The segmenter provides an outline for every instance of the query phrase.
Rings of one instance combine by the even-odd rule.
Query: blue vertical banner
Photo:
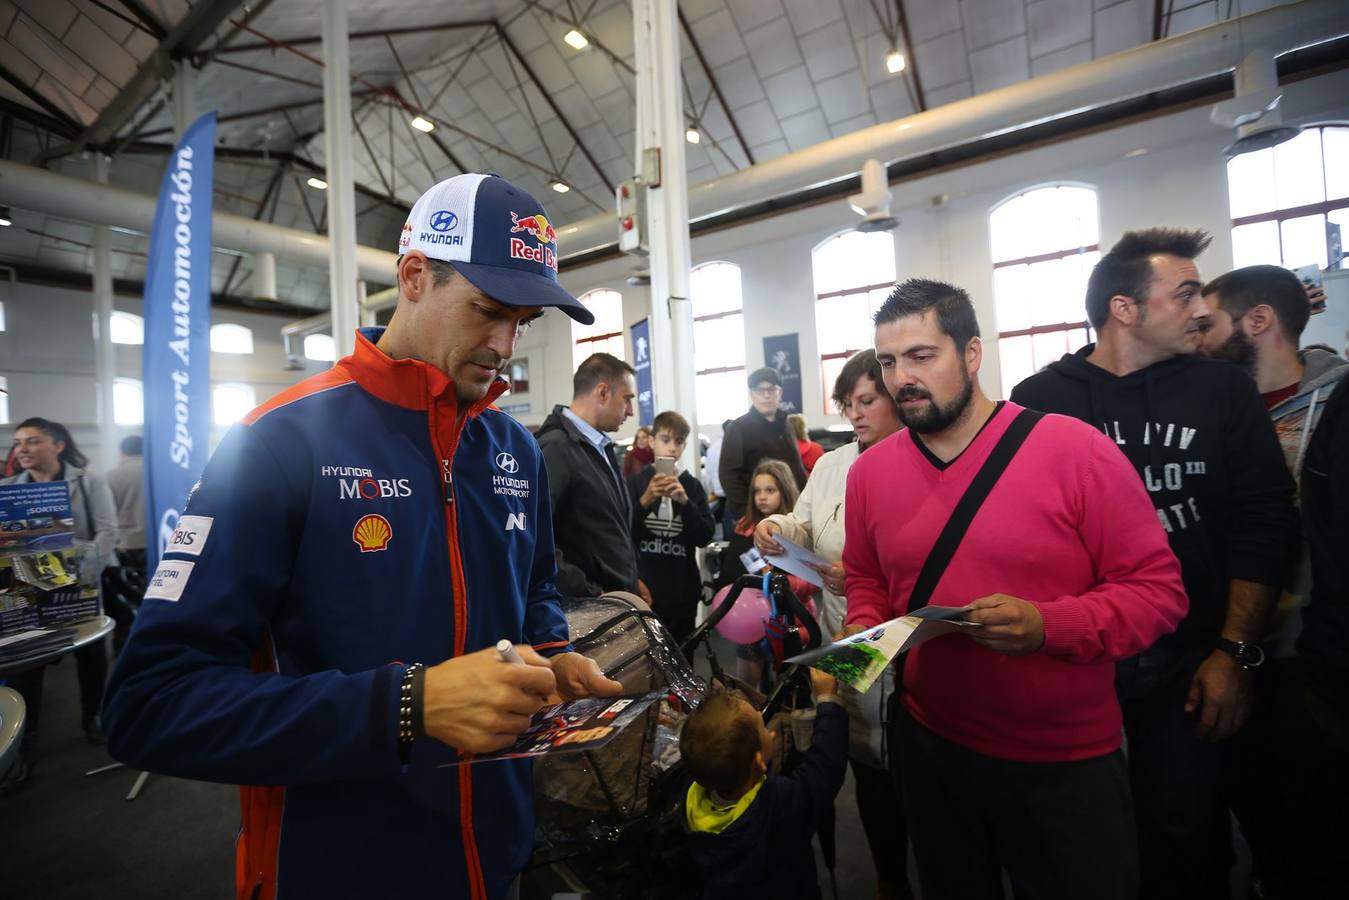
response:
[[[207,461],[210,423],[209,358],[213,160],[216,117],[212,111],[198,118],[186,131],[171,155],[161,185],[151,234],[143,301],[144,334],[143,363],[145,496],[147,507],[147,565],[153,570],[176,526],[189,494]]]
[[[764,365],[776,370],[782,382],[782,396],[779,407],[786,413],[802,413],[802,388],[798,333],[763,337]]]
[[[643,319],[630,327],[634,358],[633,366],[635,373],[637,387],[638,417],[639,425],[650,426],[655,418],[652,378],[650,327],[649,319]]]

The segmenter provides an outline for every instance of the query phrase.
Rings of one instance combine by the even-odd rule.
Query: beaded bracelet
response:
[[[400,762],[405,765],[410,762],[411,745],[421,730],[421,676],[425,670],[423,664],[415,663],[405,668],[400,689],[399,724],[399,748]]]

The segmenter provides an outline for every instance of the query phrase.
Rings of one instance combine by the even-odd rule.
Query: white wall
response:
[[[988,226],[988,211],[1009,195],[1048,182],[1073,180],[1097,187],[1103,248],[1107,248],[1127,230],[1158,225],[1202,226],[1214,236],[1212,245],[1200,260],[1201,271],[1209,278],[1231,268],[1232,260],[1224,149],[1233,133],[1210,124],[1206,105],[893,185],[893,210],[902,222],[895,234],[898,277],[926,276],[951,281],[971,292],[985,338],[985,359],[980,381],[990,396],[1002,397],[1011,386],[1000,385]],[[810,250],[827,238],[858,221],[842,199],[693,239],[694,264],[721,259],[741,265],[745,307],[745,334],[748,368],[762,365],[762,336],[798,331],[804,371],[804,411],[814,426],[834,421],[834,409],[826,409],[817,360]],[[1349,72],[1342,71],[1286,85],[1282,108],[1286,122],[1297,124],[1349,119]],[[570,400],[570,327],[567,318],[550,312],[528,338],[531,345],[547,348],[549,377],[526,423],[540,422],[547,406]],[[561,280],[576,295],[596,287],[623,291],[628,325],[646,315],[647,294],[623,283],[637,261],[623,258],[568,270]],[[1349,324],[1349,277],[1327,278],[1332,312],[1314,319],[1305,340],[1329,342]],[[715,435],[719,426],[706,422],[700,430]],[[1125,154],[1138,148],[1147,152],[1127,159]],[[631,421],[620,434],[629,435],[636,427]],[[933,197],[950,198],[934,207]]]
[[[18,283],[5,301],[6,330],[0,333],[0,375],[8,380],[10,424],[34,415],[65,423],[95,469],[104,469],[117,460],[116,448],[108,455],[99,444],[93,301],[91,291]],[[308,362],[304,371],[287,371],[279,330],[291,317],[231,309],[212,308],[212,324],[235,323],[253,330],[254,354],[246,356],[211,353],[210,382],[243,382],[253,386],[259,403],[309,375],[324,370],[329,364]],[[141,378],[141,347],[115,345],[117,377]],[[141,315],[141,298],[117,295],[114,299],[115,309]],[[118,437],[141,433],[141,426],[119,426]],[[0,437],[8,447],[10,428],[0,426]],[[212,427],[212,447],[225,429]]]

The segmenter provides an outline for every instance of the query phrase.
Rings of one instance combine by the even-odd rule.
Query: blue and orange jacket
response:
[[[490,405],[505,387],[500,382],[457,423],[455,387],[442,372],[420,361],[391,359],[375,347],[380,329],[364,329],[353,355],[262,405],[225,436],[190,498],[111,679],[104,720],[114,757],[138,768],[189,778],[242,785],[242,826],[237,847],[237,896],[243,898],[433,896],[500,897],[530,856],[533,826],[530,766],[517,761],[440,768],[458,752],[429,738],[417,740],[408,766],[401,766],[396,736],[402,663],[433,663],[491,646],[502,637],[532,644],[545,654],[569,649],[567,625],[558,604],[548,486],[540,452],[527,429]]]

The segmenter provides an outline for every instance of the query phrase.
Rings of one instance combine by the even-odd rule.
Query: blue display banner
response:
[[[787,413],[800,413],[802,409],[802,388],[798,333],[764,337],[763,346],[765,365],[776,370],[782,382],[782,397],[780,403],[780,409]]]
[[[144,337],[143,356],[145,497],[147,506],[147,564],[152,570],[173,532],[191,489],[207,462],[210,420],[209,361],[213,159],[216,118],[212,111],[198,118],[186,131],[171,156],[162,181],[151,234],[144,293]]]
[[[634,368],[637,386],[638,416],[639,425],[649,426],[653,423],[655,415],[652,376],[652,369],[649,319],[644,319],[632,325],[630,329],[634,354]]]

